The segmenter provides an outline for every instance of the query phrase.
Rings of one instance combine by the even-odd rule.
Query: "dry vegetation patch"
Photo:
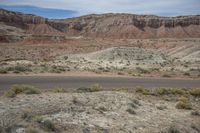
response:
[[[23,130],[29,133],[56,132],[74,132],[76,133],[85,131],[96,132],[100,133],[104,131],[111,133],[119,132],[128,133],[131,131],[137,133],[142,132],[146,133],[151,132],[157,132],[170,133],[177,132],[186,133],[191,131],[195,132],[199,130],[198,126],[199,122],[199,104],[193,100],[198,98],[190,93],[190,90],[184,89],[162,88],[150,89],[139,87],[134,91],[130,91],[129,89],[114,89],[111,91],[103,91],[103,87],[97,84],[89,87],[78,88],[75,92],[71,93],[67,92],[62,88],[56,88],[53,94],[51,91],[50,93],[46,92],[35,95],[20,95],[14,98],[14,100],[9,98],[3,97],[0,103],[0,116],[2,119],[0,126],[2,131],[10,131]],[[32,87],[25,85],[18,85],[10,88],[16,94],[24,93]],[[174,97],[178,99],[177,101],[171,100],[165,100],[164,97],[170,98]],[[192,124],[188,125],[185,121]],[[197,90],[195,89],[191,91]]]
[[[18,94],[24,93],[25,94],[39,94],[40,92],[41,91],[37,88],[33,86],[27,85],[15,85],[11,86],[11,87],[5,94],[5,96],[10,97],[14,97]]]

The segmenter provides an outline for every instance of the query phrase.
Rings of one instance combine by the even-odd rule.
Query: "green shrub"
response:
[[[162,77],[169,77],[167,78],[171,77],[171,75],[165,74],[163,74]]]
[[[197,116],[200,116],[200,112],[196,110],[197,111],[193,111],[192,110],[191,115]]]
[[[84,92],[93,92],[102,91],[103,90],[101,86],[98,84],[94,84],[96,85],[92,85],[91,87],[81,87],[77,89],[77,92],[81,92],[79,93]]]
[[[43,119],[43,117],[41,116],[36,116],[33,118],[33,122],[34,121],[38,123],[42,123]]]
[[[182,96],[181,98],[180,96],[178,103],[176,104],[176,108],[179,109],[192,109],[192,106],[189,100],[189,98]]]
[[[102,91],[102,86],[99,85],[99,84],[95,84],[91,86],[91,91],[94,92],[98,91]]]
[[[170,94],[170,90],[165,88],[157,88],[155,91],[155,93],[161,95],[165,95]]]
[[[133,103],[129,103],[128,105],[132,108],[138,108],[138,106],[137,105]]]
[[[102,106],[100,106],[100,108],[99,106],[97,110],[101,112],[102,113],[108,111],[108,109],[106,107]]]
[[[40,93],[39,89],[33,86],[27,85],[14,85],[4,94],[8,97],[14,97],[18,94],[22,93],[29,94],[39,94]]]
[[[139,93],[146,95],[149,95],[150,93],[151,92],[147,89],[139,87],[140,88],[136,88],[136,92]]]
[[[43,128],[47,131],[55,131],[56,130],[55,126],[53,122],[49,120],[45,120],[42,124]]]
[[[140,73],[144,74],[148,74],[152,73],[148,70],[140,67],[136,67],[136,71],[137,69]]]
[[[126,111],[130,114],[135,115],[136,113],[132,108],[128,108]]]
[[[84,92],[91,92],[91,88],[87,87],[81,87],[77,89],[77,92],[81,93]]]
[[[5,74],[9,72],[5,69],[1,68],[0,70],[0,74]]]
[[[61,88],[56,88],[52,91],[55,93],[65,93],[67,91],[65,89]]]
[[[30,68],[26,66],[18,65],[19,66],[15,66],[14,69],[13,67],[14,71],[18,72],[22,72],[31,71],[31,69]]]
[[[168,129],[168,133],[181,133],[176,127],[172,126]]]
[[[184,89],[176,88],[172,88],[171,90],[170,88],[170,93],[173,94],[178,94],[183,95],[181,94],[186,94],[188,92]]]
[[[16,96],[16,93],[12,90],[11,89],[9,90],[5,93],[6,98],[7,97],[8,97],[12,98]]]
[[[64,68],[60,66],[52,66],[52,68],[50,70],[51,73],[60,73],[66,71],[65,68]]]
[[[162,110],[167,109],[167,106],[163,105],[158,105],[160,106],[156,106],[157,109]]]
[[[198,88],[190,90],[190,94],[197,97],[200,97],[200,88]]]
[[[33,70],[29,69],[31,68],[27,66],[17,65],[18,66],[10,67],[2,68],[0,69],[0,73],[4,74],[10,72],[8,71],[13,71],[15,73],[25,72],[29,72]]]
[[[124,73],[123,72],[119,72],[116,74],[120,75],[124,75]]]
[[[26,129],[25,132],[28,133],[42,133],[40,130],[35,128],[30,127]]]
[[[183,74],[186,76],[190,76],[190,73],[186,72]]]

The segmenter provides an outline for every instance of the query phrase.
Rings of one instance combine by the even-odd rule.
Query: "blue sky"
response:
[[[0,8],[3,8],[15,11],[18,11],[26,13],[30,13],[42,16],[49,18],[65,18],[79,16],[89,14],[114,13],[122,13],[145,14],[150,14],[162,16],[168,16],[191,15],[195,15],[200,14],[200,0],[0,0]]]

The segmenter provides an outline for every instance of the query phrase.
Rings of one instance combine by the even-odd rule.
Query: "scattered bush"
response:
[[[191,125],[191,129],[192,128],[197,131],[198,131],[198,133],[200,132],[200,130],[199,126],[195,125],[197,124],[192,123]]]
[[[132,102],[137,105],[140,106],[141,106],[140,102],[138,101],[140,100],[134,99],[133,98]]]
[[[28,120],[30,120],[33,116],[33,111],[31,109],[27,108],[23,110],[21,118]]]
[[[123,72],[119,72],[116,74],[120,75],[124,75],[124,73]]]
[[[66,71],[65,68],[64,68],[60,66],[52,66],[52,68],[50,70],[51,73],[60,73]]]
[[[27,66],[18,65],[13,67],[9,67],[8,66],[7,71],[13,71],[15,73],[25,72],[29,72],[33,70],[29,69],[31,68]]]
[[[172,88],[171,90],[170,88],[170,93],[173,94],[179,94],[180,95],[188,93],[187,92],[187,90],[178,88]]]
[[[176,108],[179,109],[192,109],[192,106],[189,100],[189,98],[182,96],[181,98],[180,96],[178,103],[176,104]]]
[[[149,70],[141,68],[142,67],[136,67],[136,71],[137,69],[140,73],[145,74],[150,74],[151,72]]]
[[[8,97],[12,98],[16,96],[16,93],[12,90],[11,89],[9,90],[5,93],[6,98],[7,97]]]
[[[29,67],[24,66],[20,65],[16,66],[13,68],[17,71],[22,72],[31,71],[29,68]]]
[[[181,133],[176,127],[172,126],[168,129],[168,133]]]
[[[188,92],[186,90],[178,88],[159,88],[155,89],[155,92],[153,92],[159,95],[166,95],[171,94],[175,95],[180,94],[178,95],[182,94],[180,95],[185,94]]]
[[[0,74],[5,74],[9,72],[5,69],[1,68],[0,70]]]
[[[40,130],[35,128],[30,127],[26,129],[25,132],[28,133],[41,133],[41,131]]]
[[[55,93],[65,93],[67,91],[65,89],[61,88],[56,88],[52,91]]]
[[[200,97],[200,88],[198,88],[190,90],[190,94],[197,97]]]
[[[170,93],[169,89],[163,88],[157,88],[155,91],[156,94],[161,95],[165,95],[170,94]]]
[[[4,94],[8,97],[14,97],[18,94],[22,93],[29,94],[39,94],[40,93],[39,89],[33,86],[27,85],[14,85]]]
[[[103,90],[101,86],[98,84],[94,84],[96,85],[92,85],[91,87],[81,87],[77,89],[77,92],[81,93],[86,92],[93,92],[102,91]]]
[[[102,113],[108,111],[108,109],[106,107],[102,106],[100,106],[100,108],[99,106],[97,110],[101,112]]]
[[[41,116],[34,116],[33,121],[34,121],[38,123],[42,123],[43,119],[43,117]]]
[[[102,86],[99,85],[99,84],[95,84],[91,86],[91,90],[94,91],[101,91],[102,90]]]
[[[166,77],[167,78],[171,77],[171,75],[165,74],[163,74],[162,77]]]
[[[128,108],[126,111],[130,114],[135,115],[136,113],[132,108]]]
[[[132,103],[127,104],[132,108],[138,108],[136,104]]]
[[[91,92],[91,88],[89,87],[81,87],[77,89],[77,92],[81,93],[86,92]]]
[[[190,73],[186,72],[183,74],[186,76],[190,76]]]
[[[198,111],[193,111],[192,110],[191,115],[197,116],[200,116],[200,112]]]
[[[167,106],[163,105],[158,105],[160,106],[156,106],[157,109],[162,110],[167,109]]]
[[[43,126],[44,130],[49,131],[55,131],[56,130],[55,126],[53,122],[49,120],[45,120],[42,124],[42,128]]]
[[[139,93],[146,95],[149,95],[150,93],[150,91],[149,90],[144,88],[138,87],[137,89],[136,87],[136,92]]]

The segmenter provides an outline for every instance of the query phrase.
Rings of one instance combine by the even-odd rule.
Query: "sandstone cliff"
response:
[[[145,15],[123,14],[106,14],[98,15],[94,14],[80,17],[67,19],[58,20],[51,20],[41,17],[33,15],[28,14],[24,14],[16,12],[13,12],[1,9],[0,12],[0,21],[2,25],[12,26],[24,30],[25,34],[36,35],[51,35],[74,36],[92,37],[109,38],[153,38],[200,38],[200,15],[192,16],[167,17],[162,17],[150,15]]]

